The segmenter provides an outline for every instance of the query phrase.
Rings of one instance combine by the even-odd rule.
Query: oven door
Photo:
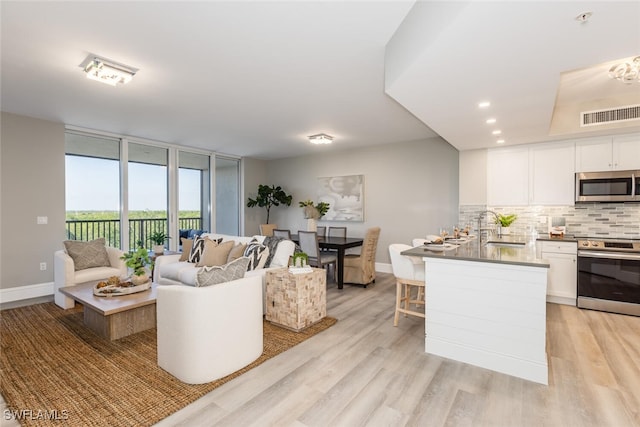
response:
[[[586,251],[578,251],[578,307],[587,308],[640,316],[640,254],[612,252]]]

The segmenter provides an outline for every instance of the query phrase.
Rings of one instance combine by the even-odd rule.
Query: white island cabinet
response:
[[[520,248],[483,245],[474,242],[446,252],[435,252],[419,247],[404,251],[403,255],[420,256],[425,263],[426,296],[425,319],[425,352],[543,384],[548,385],[548,368],[546,350],[546,303],[548,262],[536,257],[535,242],[528,243]]]

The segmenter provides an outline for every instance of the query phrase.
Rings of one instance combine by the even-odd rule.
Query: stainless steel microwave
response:
[[[626,171],[584,172],[575,174],[575,203],[603,202],[640,202],[640,170],[630,170]]]

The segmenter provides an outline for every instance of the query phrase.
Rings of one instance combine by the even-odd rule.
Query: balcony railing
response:
[[[120,220],[66,220],[66,237],[70,240],[81,240],[86,241],[104,237],[107,245],[110,246],[120,248]],[[142,242],[143,246],[148,246],[148,236],[152,233],[161,231],[171,235],[167,230],[167,222],[166,218],[149,218],[145,219],[129,219],[129,244],[131,248],[136,247],[138,242]],[[179,229],[191,229],[202,230],[202,218],[179,218]]]

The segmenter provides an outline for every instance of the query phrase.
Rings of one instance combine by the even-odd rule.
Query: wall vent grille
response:
[[[625,121],[640,120],[640,105],[631,105],[633,106],[628,106],[611,109],[600,110],[581,112],[581,127],[599,125]]]

